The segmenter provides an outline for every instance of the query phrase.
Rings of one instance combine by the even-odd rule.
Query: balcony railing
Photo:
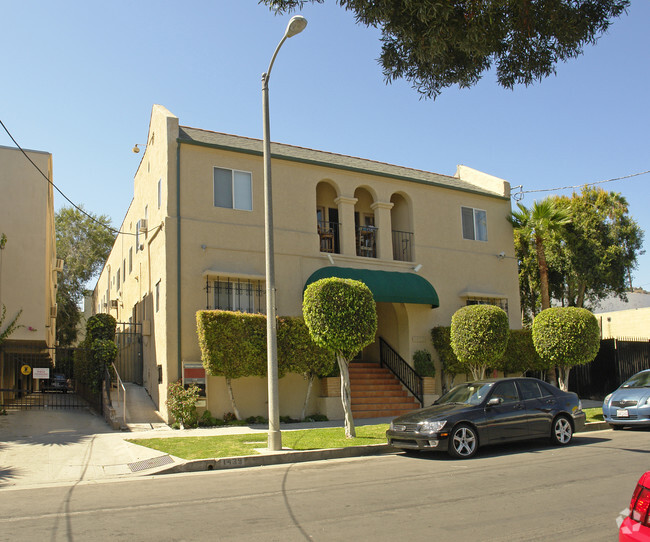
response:
[[[336,222],[322,221],[318,221],[318,230],[320,241],[320,252],[331,253],[340,253],[339,236],[339,230],[340,224]]]
[[[399,261],[406,261],[408,262],[413,261],[413,233],[409,232],[393,230],[392,233],[393,255],[393,259]]]
[[[365,257],[376,258],[376,242],[377,228],[374,226],[357,226],[356,231],[356,237],[357,255]]]

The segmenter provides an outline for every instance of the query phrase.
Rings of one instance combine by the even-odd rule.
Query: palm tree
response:
[[[522,235],[532,241],[535,247],[538,262],[540,279],[541,309],[543,310],[550,307],[548,272],[548,265],[546,260],[545,245],[553,235],[560,230],[571,221],[568,210],[563,206],[557,204],[555,200],[547,198],[540,202],[534,201],[531,211],[519,202],[517,205],[520,211],[513,211],[510,220],[514,227]]]
[[[520,210],[511,212],[510,220],[518,234],[531,241],[535,248],[539,270],[541,302],[541,311],[550,307],[548,268],[545,251],[545,246],[554,234],[560,230],[572,220],[566,207],[560,205],[553,199],[547,198],[539,202],[535,201],[531,210],[520,203],[516,203]],[[549,372],[549,379],[552,384],[556,384],[555,367],[550,367]]]

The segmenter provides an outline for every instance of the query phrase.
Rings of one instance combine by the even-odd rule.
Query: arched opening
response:
[[[355,214],[356,250],[357,256],[377,258],[377,228],[375,225],[375,214],[372,208],[373,198],[369,191],[364,188],[357,188],[353,196],[357,199],[355,206]]]
[[[391,210],[391,223],[392,235],[393,259],[400,261],[414,261],[412,216],[409,203],[405,197],[398,193],[391,195],[391,202],[393,206]]]
[[[340,253],[340,239],[339,237],[340,227],[338,211],[338,207],[336,203],[337,193],[334,187],[329,183],[325,181],[320,181],[316,188],[316,206],[317,228],[319,236],[320,252],[333,253]]]

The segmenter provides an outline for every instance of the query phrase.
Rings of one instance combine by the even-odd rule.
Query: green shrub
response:
[[[596,357],[600,347],[600,331],[597,319],[591,312],[583,308],[571,307],[554,307],[545,310],[538,314],[533,321],[532,332],[533,342],[536,350],[542,359],[550,365],[556,365],[560,371],[560,386],[563,389],[567,390],[569,372],[573,366],[589,363]]]
[[[492,305],[468,305],[456,311],[452,317],[451,328],[451,342],[452,348],[458,360],[470,370],[474,378],[479,379],[484,377],[485,370],[499,360],[505,352],[509,334],[509,323],[507,314],[499,307]]]
[[[98,391],[101,385],[105,368],[110,366],[116,359],[118,350],[115,340],[116,319],[108,314],[98,314],[88,318],[86,326],[86,336],[74,356],[74,374],[77,381],[93,390]]]
[[[431,353],[427,350],[418,350],[413,354],[414,368],[417,373],[421,376],[426,377],[435,377],[436,371],[435,366],[432,360]]]
[[[543,361],[535,349],[533,342],[531,329],[521,329],[519,330],[511,330],[505,353],[492,367],[501,371],[505,374],[522,374],[528,371],[543,371],[548,368],[548,364]]]
[[[198,422],[198,416],[196,408],[196,402],[199,396],[200,390],[195,384],[191,384],[189,387],[185,388],[180,380],[177,382],[169,384],[168,389],[168,397],[166,404],[170,413],[176,421],[183,427],[195,427]]]
[[[305,422],[324,422],[329,421],[328,417],[324,415],[320,414],[312,414],[304,419]]]

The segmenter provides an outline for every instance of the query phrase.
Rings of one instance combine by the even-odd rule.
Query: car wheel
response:
[[[473,457],[476,453],[478,448],[478,437],[475,429],[465,424],[460,424],[454,428],[449,437],[448,451],[451,456],[456,458],[465,459]]]
[[[566,416],[558,416],[553,423],[551,435],[551,442],[556,445],[567,445],[572,440],[573,430],[571,423]]]

